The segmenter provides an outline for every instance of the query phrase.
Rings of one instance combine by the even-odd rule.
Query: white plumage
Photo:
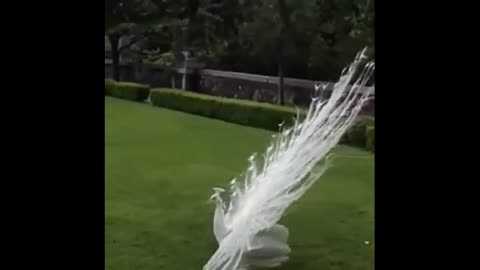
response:
[[[255,154],[249,158],[249,165],[242,177],[242,181],[232,180],[229,195],[227,199],[228,203],[223,201],[221,194],[225,190],[216,188],[213,197],[217,203],[214,220],[214,233],[220,246],[204,267],[203,270],[230,270],[247,269],[250,265],[263,266],[275,266],[286,260],[290,251],[286,243],[288,236],[288,230],[277,223],[286,209],[295,201],[299,199],[324,172],[328,167],[328,153],[339,141],[342,136],[354,121],[365,103],[371,98],[372,87],[364,87],[374,71],[374,62],[364,64],[366,49],[359,53],[352,64],[342,72],[340,79],[334,86],[330,98],[325,101],[314,97],[302,123],[297,117],[294,125],[276,135],[262,158],[257,158]],[[353,78],[361,66],[362,68],[357,80],[352,83]],[[321,89],[316,85],[315,90]],[[260,253],[264,255],[256,257]]]

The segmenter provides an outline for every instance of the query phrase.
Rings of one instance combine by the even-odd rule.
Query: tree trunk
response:
[[[111,45],[112,61],[112,67],[113,79],[116,81],[120,81],[120,69],[119,56],[120,58],[119,49],[119,37],[116,35],[109,35],[108,37]]]
[[[278,57],[277,62],[278,60],[278,80],[279,78],[278,85],[278,102],[281,106],[285,104],[284,99],[285,94],[284,93],[284,77],[283,48],[283,39],[280,39],[279,46]]]
[[[178,66],[176,65],[180,62],[181,56],[181,51],[183,46],[182,42],[183,36],[182,30],[182,26],[177,25],[173,27],[173,37],[171,45],[171,50],[174,58],[173,61],[173,66]]]
[[[278,44],[278,75],[279,79],[278,88],[278,93],[279,97],[278,100],[280,105],[285,105],[284,98],[285,97],[284,90],[284,51],[287,34],[290,29],[290,17],[289,10],[286,4],[285,0],[277,0],[278,9],[281,21],[281,25],[280,36]]]

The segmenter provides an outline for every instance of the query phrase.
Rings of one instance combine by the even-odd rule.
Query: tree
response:
[[[148,40],[150,45],[149,49],[160,55],[169,54],[173,55],[173,63],[180,63],[183,59],[182,51],[186,49],[193,50],[213,68],[236,71],[278,76],[278,103],[284,103],[284,77],[287,75],[300,78],[320,80],[334,80],[343,67],[348,64],[357,52],[367,45],[373,47],[374,18],[373,0],[207,0],[106,0],[106,30],[113,46],[112,53],[118,55],[132,43],[136,43],[139,39]],[[122,34],[134,34],[135,38],[126,46],[118,47],[118,40]],[[114,56],[115,68],[118,62]]]
[[[178,0],[176,1],[170,1],[166,10],[166,16],[170,22],[170,28],[172,39],[171,51],[174,57],[176,63],[183,59],[182,51],[195,49],[197,51],[201,51],[213,46],[212,39],[216,39],[217,25],[222,19],[216,14],[223,5],[217,0]]]
[[[367,0],[316,0],[312,11],[317,15],[312,22],[315,34],[312,38],[308,68],[309,78],[321,78],[324,80],[333,80],[337,79],[338,74],[354,57],[357,52],[366,46],[373,47],[373,30],[374,32],[373,17],[374,13],[373,6],[373,1]]]
[[[142,22],[146,22],[152,19],[153,14],[157,11],[156,5],[149,0],[105,0],[105,32],[110,42],[112,54],[113,80],[120,80],[119,69],[119,60],[121,51],[131,46],[137,41],[135,39],[125,46],[119,49],[119,42],[121,37],[126,34],[138,30]]]
[[[276,67],[279,80],[278,87],[278,104],[284,104],[284,80],[287,61],[286,57],[287,51],[292,50],[296,42],[295,33],[295,29],[292,25],[291,20],[291,16],[294,5],[284,0],[266,0],[252,4],[251,11],[255,12],[251,19],[243,24],[242,31],[242,37],[248,42],[254,53],[258,53],[268,55],[271,60]]]
[[[278,0],[263,0],[261,1],[246,1],[236,6],[235,26],[239,29],[237,37],[229,39],[229,43],[236,46],[228,46],[224,52],[217,67],[224,69],[269,75],[278,75],[279,63],[284,75],[308,79],[323,80],[334,80],[343,67],[348,64],[358,51],[367,45],[373,46],[373,0],[283,0],[286,12],[282,12],[282,3]]]

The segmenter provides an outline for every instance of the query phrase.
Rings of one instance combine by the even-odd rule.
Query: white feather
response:
[[[373,88],[364,87],[374,71],[374,62],[369,62],[364,66],[357,80],[352,84],[353,77],[365,58],[366,49],[359,53],[352,64],[342,72],[340,79],[334,86],[330,98],[326,101],[314,98],[302,123],[297,118],[293,126],[279,133],[268,148],[262,160],[254,155],[249,159],[249,166],[243,176],[243,185],[236,181],[232,181],[228,207],[223,208],[225,228],[228,232],[221,241],[219,247],[204,267],[203,270],[233,270],[245,267],[241,262],[242,257],[248,248],[248,244],[259,232],[270,228],[276,224],[282,216],[284,212],[294,201],[298,200],[325,171],[328,167],[328,153],[338,142],[347,129],[351,126],[363,106],[370,98]]]

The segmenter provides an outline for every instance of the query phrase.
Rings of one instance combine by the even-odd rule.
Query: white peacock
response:
[[[365,87],[375,69],[374,62],[366,62],[366,48],[355,57],[352,64],[345,68],[327,100],[314,97],[302,122],[298,114],[293,126],[277,134],[263,156],[259,159],[254,153],[249,159],[249,165],[242,177],[242,181],[232,180],[225,200],[221,195],[227,192],[223,189],[214,187],[214,195],[210,198],[216,202],[213,228],[219,247],[204,267],[203,270],[244,270],[251,266],[274,267],[288,260],[291,249],[287,243],[289,235],[288,229],[284,226],[277,224],[286,209],[297,200],[316,182],[329,166],[329,152],[336,146],[347,129],[352,125],[365,103],[371,99],[374,87]],[[315,85],[316,92],[322,89],[319,85]]]

